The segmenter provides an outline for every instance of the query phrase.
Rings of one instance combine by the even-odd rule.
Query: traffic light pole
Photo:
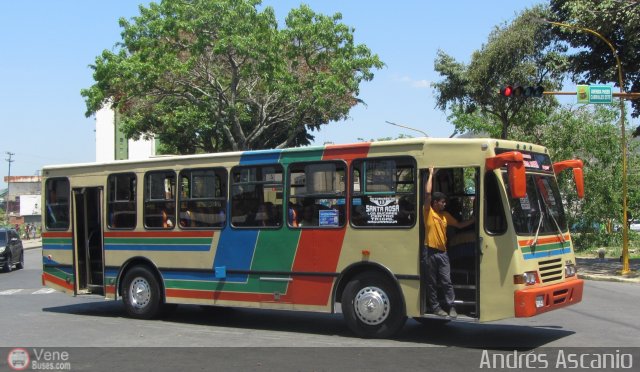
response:
[[[545,23],[560,27],[567,28],[589,33],[597,37],[607,44],[611,50],[616,61],[617,65],[620,93],[616,96],[620,98],[620,113],[622,163],[622,207],[623,211],[622,215],[623,237],[622,257],[623,265],[621,274],[628,274],[630,271],[629,262],[628,239],[628,233],[629,225],[627,219],[627,159],[625,119],[625,108],[624,99],[629,93],[624,92],[625,88],[621,63],[618,53],[610,41],[599,33],[591,29],[574,25],[551,21],[543,19],[541,21]]]

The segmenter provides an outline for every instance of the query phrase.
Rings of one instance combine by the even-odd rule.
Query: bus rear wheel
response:
[[[123,300],[125,309],[129,316],[139,319],[151,319],[158,315],[162,303],[159,283],[153,273],[147,267],[139,266],[130,270],[124,277]]]
[[[349,328],[360,337],[369,338],[383,338],[390,337],[401,329],[406,320],[406,316],[400,293],[389,280],[373,273],[365,273],[357,276],[346,285],[341,300],[343,315]]]

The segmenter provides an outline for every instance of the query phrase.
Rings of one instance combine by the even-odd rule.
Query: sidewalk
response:
[[[636,283],[640,283],[640,259],[636,259],[630,260],[630,273],[626,275],[621,275],[622,265],[619,259],[611,258],[607,258],[603,259],[586,257],[577,257],[576,260],[578,271],[578,278],[589,280],[612,281],[627,282]],[[23,240],[23,246],[25,250],[39,248],[43,245],[40,237],[35,239]]]
[[[35,239],[28,239],[30,240],[23,239],[22,241],[23,247],[25,250],[39,248],[42,246],[42,241],[40,237],[39,237]]]
[[[590,280],[615,281],[623,282],[640,283],[640,259],[633,259],[629,261],[630,273],[623,275],[621,274],[622,264],[618,258],[606,258],[602,259],[598,258],[582,257],[577,257],[576,260],[579,278]]]

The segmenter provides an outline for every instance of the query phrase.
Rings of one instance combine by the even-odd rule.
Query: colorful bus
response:
[[[425,181],[430,167],[438,168],[433,188],[448,195],[447,212],[462,219],[475,215],[476,223],[463,231],[448,231],[449,253],[459,321],[487,321],[515,317],[527,317],[581,302],[583,281],[577,278],[574,253],[555,173],[572,168],[578,193],[583,193],[581,160],[569,160],[553,164],[546,148],[534,144],[494,139],[421,139],[272,150],[162,157],[146,160],[44,167],[43,172],[43,284],[75,296],[96,295],[122,301],[129,316],[147,320],[178,304],[191,304],[343,313],[348,327],[361,337],[389,337],[402,328],[407,316],[427,324],[436,317],[426,311],[426,268],[421,268],[419,256],[425,235],[422,208]]]

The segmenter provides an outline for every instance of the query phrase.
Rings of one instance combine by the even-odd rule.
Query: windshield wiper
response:
[[[557,235],[560,237],[561,243],[561,247],[564,248],[564,244],[566,241],[559,225],[550,208],[546,202],[547,201],[543,199],[543,201],[545,208],[549,214],[554,223],[555,226],[558,233]]]
[[[540,217],[538,225],[535,236],[533,241],[530,245],[531,252],[534,253],[537,245],[539,234],[542,224],[544,217],[544,213],[540,204],[540,200],[538,198],[538,203],[540,215]]]

